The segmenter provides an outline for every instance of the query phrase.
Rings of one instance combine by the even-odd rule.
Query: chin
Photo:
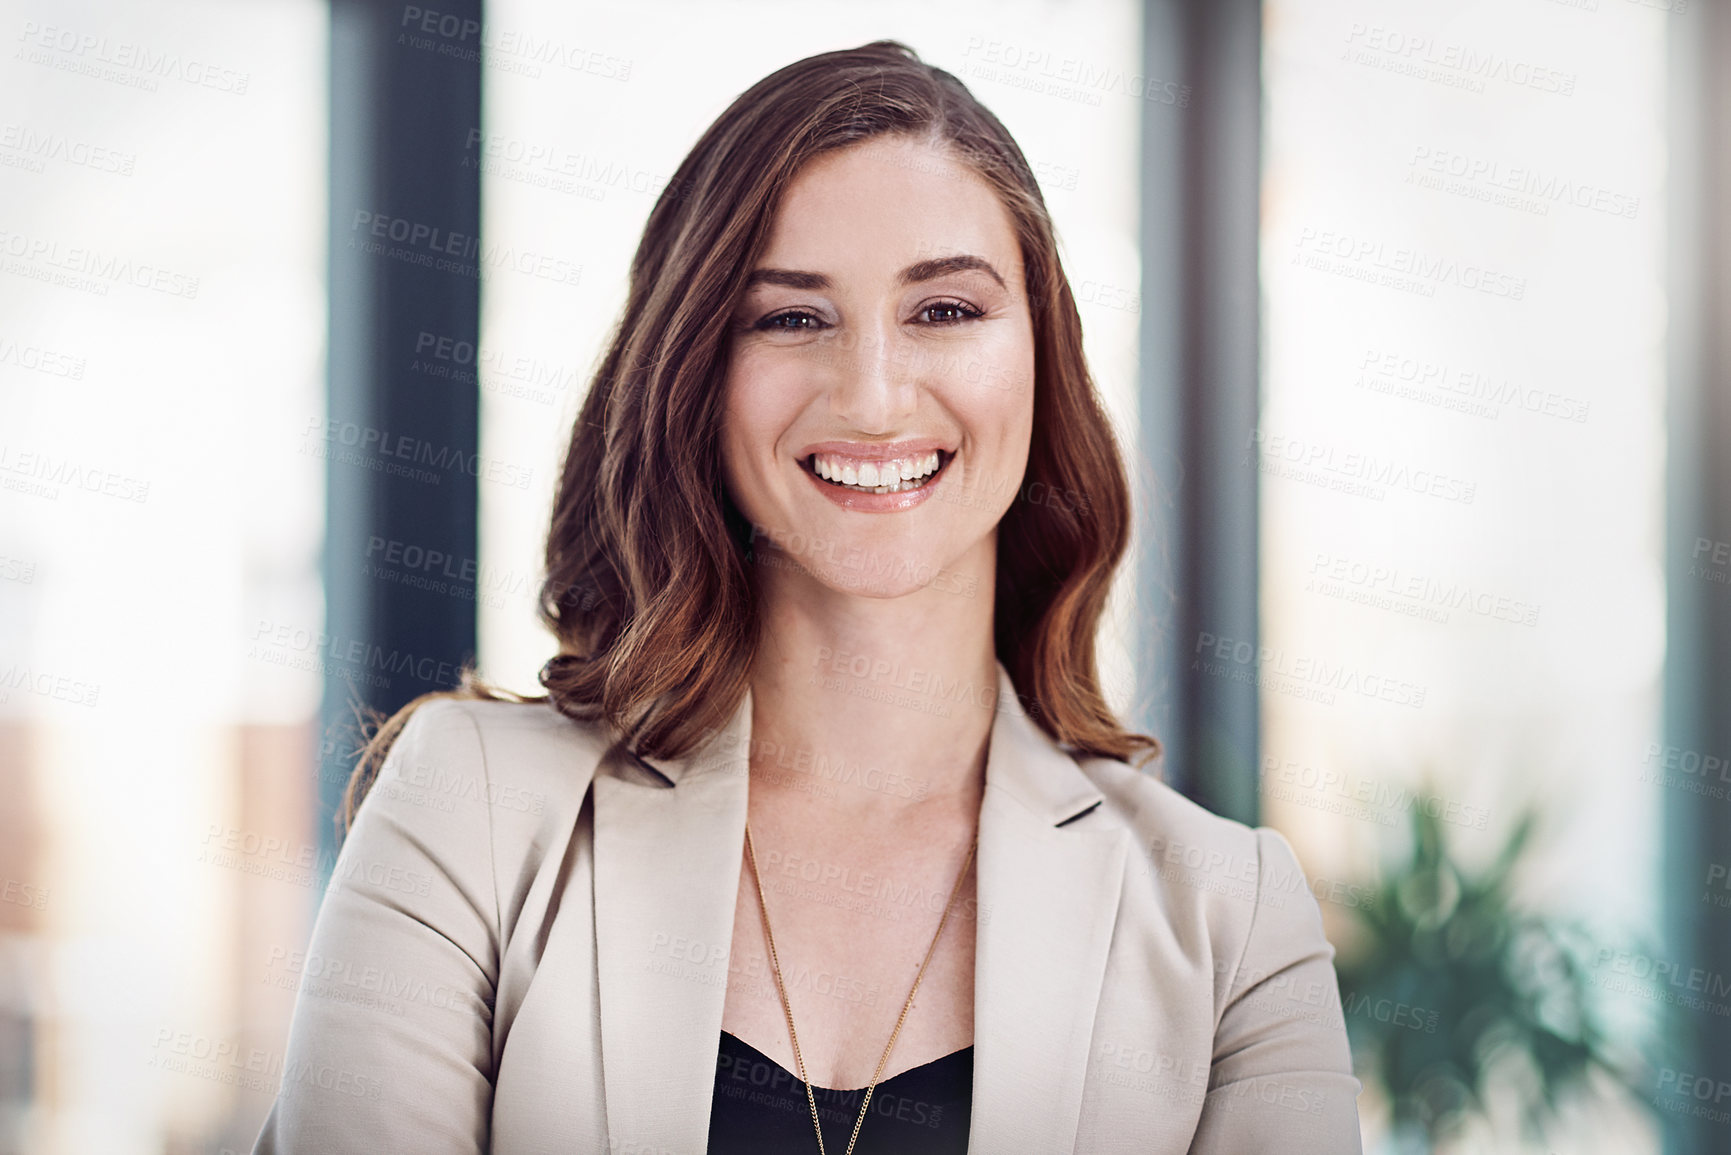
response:
[[[819,518],[788,519],[782,523],[801,526],[787,531],[760,530],[758,539],[772,547],[755,552],[758,565],[807,576],[833,592],[877,599],[893,599],[931,589],[973,597],[980,581],[964,569],[968,558],[981,548],[995,549],[995,534],[988,532],[981,541],[958,553],[952,544],[965,533],[957,527],[924,527],[920,534],[873,532],[876,527],[849,519]]]

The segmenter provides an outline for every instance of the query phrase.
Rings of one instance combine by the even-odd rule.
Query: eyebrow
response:
[[[920,261],[903,269],[897,278],[901,285],[913,285],[962,271],[981,271],[988,275],[1002,287],[1006,287],[1002,277],[990,262],[976,255],[963,254]],[[833,282],[823,273],[774,268],[760,268],[752,271],[747,278],[746,290],[761,284],[768,284],[809,291],[829,289]]]

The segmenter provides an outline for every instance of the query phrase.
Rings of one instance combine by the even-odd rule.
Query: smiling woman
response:
[[[480,686],[414,703],[379,731],[350,782],[351,826],[310,950],[346,970],[378,974],[393,996],[376,1010],[301,993],[284,1084],[256,1151],[489,1150],[844,1152],[1357,1151],[1355,1094],[1332,965],[1314,899],[1284,840],[1207,814],[1128,762],[1159,744],[1123,729],[1103,702],[1094,639],[1130,519],[1124,470],[1083,360],[1079,320],[1035,178],[1008,132],[957,80],[888,41],[793,63],[745,92],[698,141],[652,213],[633,264],[627,308],[573,430],[550,527],[542,610],[562,649],[542,672],[545,698],[511,701]],[[357,1101],[295,1071],[379,1072],[380,1095]],[[374,884],[368,864],[396,866],[432,880],[413,895]]]
[[[942,140],[884,135],[810,161],[785,192],[768,243],[737,310],[726,373],[722,458],[729,496],[754,527],[791,528],[939,569],[965,567],[989,581],[995,559],[995,529],[1016,494],[1012,484],[1026,470],[1034,408],[1034,338],[1016,231],[998,196]],[[992,494],[992,501],[940,503],[918,517],[861,520],[848,514],[913,511],[944,488]],[[894,583],[910,566],[886,569],[887,582],[864,587],[887,597],[911,593],[913,582]],[[1005,388],[982,389],[969,368],[984,369]]]

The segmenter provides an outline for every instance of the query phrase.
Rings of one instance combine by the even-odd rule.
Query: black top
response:
[[[808,1155],[818,1149],[804,1084],[793,1074],[750,1045],[723,1030],[718,1055],[707,1149],[710,1155]],[[963,1155],[968,1148],[974,1051],[971,1046],[883,1080],[876,1087],[854,1151],[855,1155]],[[866,1089],[842,1090],[815,1086],[811,1087],[823,1132],[825,1149],[835,1155],[845,1153]]]

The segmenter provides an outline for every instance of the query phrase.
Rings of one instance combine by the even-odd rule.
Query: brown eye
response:
[[[933,324],[945,325],[979,317],[983,315],[982,311],[964,303],[955,301],[943,301],[926,305],[920,309],[918,316]]]
[[[815,330],[824,326],[821,319],[812,313],[801,311],[788,311],[771,315],[758,322],[755,328],[759,330]]]

